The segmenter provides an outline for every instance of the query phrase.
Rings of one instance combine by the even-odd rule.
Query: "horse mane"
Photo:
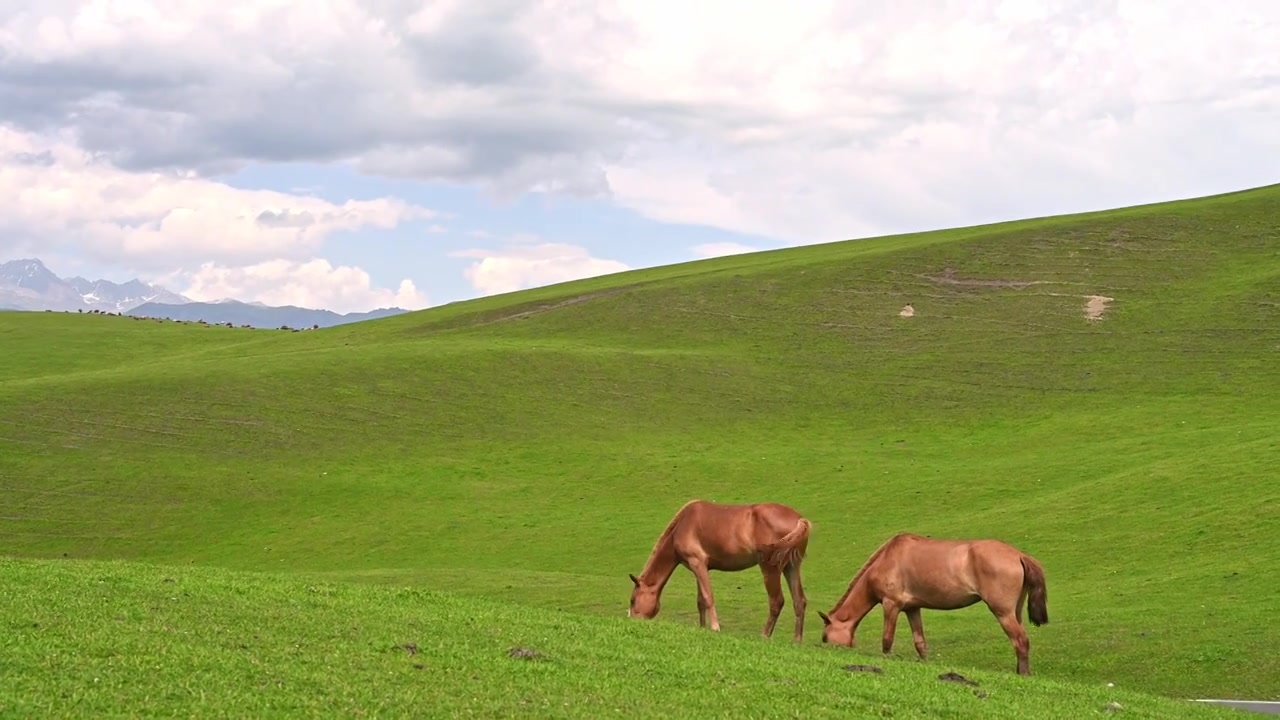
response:
[[[859,580],[871,566],[875,562],[893,545],[908,535],[905,533],[898,533],[893,536],[881,544],[866,560],[851,580],[846,590],[835,604],[835,608],[841,607],[852,592],[855,586]]]
[[[672,516],[668,523],[661,532],[657,538],[641,573],[641,578],[649,570],[660,549],[673,533],[678,523],[682,519],[688,508],[696,503],[703,502],[699,499],[692,499],[687,502],[678,509]]]

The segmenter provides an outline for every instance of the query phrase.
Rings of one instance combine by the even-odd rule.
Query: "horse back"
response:
[[[705,557],[710,568],[724,570],[741,570],[759,563],[761,550],[772,545],[795,529],[800,514],[787,506],[775,503],[726,504],[703,501],[691,508],[680,528],[680,536],[677,541],[683,554],[694,553]]]
[[[981,582],[978,569],[972,561],[972,544],[965,540],[935,539],[905,533],[883,553],[869,570],[872,575],[872,581],[882,594],[910,606],[940,609],[957,609],[973,604],[979,597]]]

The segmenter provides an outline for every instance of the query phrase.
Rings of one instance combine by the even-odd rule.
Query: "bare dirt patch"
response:
[[[848,672],[865,672],[879,674],[883,673],[882,667],[860,664],[850,664],[843,667],[844,670]]]
[[[1093,321],[1097,321],[1102,319],[1107,304],[1115,299],[1114,298],[1097,295],[1087,296],[1087,301],[1085,307],[1085,315],[1088,320]]]
[[[907,303],[899,312],[899,316],[905,318],[913,317],[915,313],[914,307],[911,303]]]
[[[950,285],[982,287],[1011,288],[1023,288],[1043,284],[1049,284],[1049,281],[1030,281],[1006,279],[984,279],[959,277],[953,268],[948,267],[939,275],[923,275],[923,277],[933,282]]]
[[[467,323],[468,327],[478,327],[515,320],[521,320],[589,301],[608,297],[633,290],[637,286],[625,286],[587,293],[537,305],[533,307],[524,306],[528,309],[504,313]]]
[[[554,300],[534,301],[507,308],[501,308],[465,314],[418,326],[415,330],[426,331],[451,330],[461,328],[474,328],[516,320],[525,320],[539,315],[586,302],[629,292],[641,287],[647,283],[639,283],[624,286],[599,290]]]

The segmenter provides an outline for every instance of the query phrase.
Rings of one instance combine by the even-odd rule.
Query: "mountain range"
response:
[[[102,279],[92,281],[80,277],[60,278],[35,257],[0,263],[0,310],[87,312],[95,311],[138,316],[266,328],[295,328],[328,327],[408,312],[400,308],[382,308],[363,313],[340,314],[329,310],[304,308],[293,306],[268,306],[261,303],[248,303],[230,299],[212,302],[198,302],[160,286],[146,283],[136,279],[121,284]]]
[[[27,310],[98,311],[122,313],[148,302],[179,304],[191,302],[188,298],[161,287],[148,284],[136,279],[120,284],[105,280],[91,281],[81,277],[61,278],[48,269],[40,259],[29,258],[16,260],[0,264],[0,309]]]
[[[408,311],[400,308],[381,308],[362,313],[340,314],[330,310],[302,308],[295,306],[269,306],[258,303],[247,303],[229,299],[216,302],[187,302],[179,304],[148,302],[127,311],[126,315],[169,319],[183,321],[204,321],[210,323],[230,323],[238,326],[247,325],[258,328],[296,328],[329,327],[400,314]]]

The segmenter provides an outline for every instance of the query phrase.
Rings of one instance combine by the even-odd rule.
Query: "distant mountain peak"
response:
[[[31,266],[31,267],[47,269],[42,260],[38,258],[20,258],[0,263],[0,268],[7,268],[11,266],[15,267],[20,266]]]
[[[7,279],[14,279],[24,277],[32,277],[47,276],[56,277],[41,260],[34,258],[24,258],[6,262],[0,265],[0,277]]]

